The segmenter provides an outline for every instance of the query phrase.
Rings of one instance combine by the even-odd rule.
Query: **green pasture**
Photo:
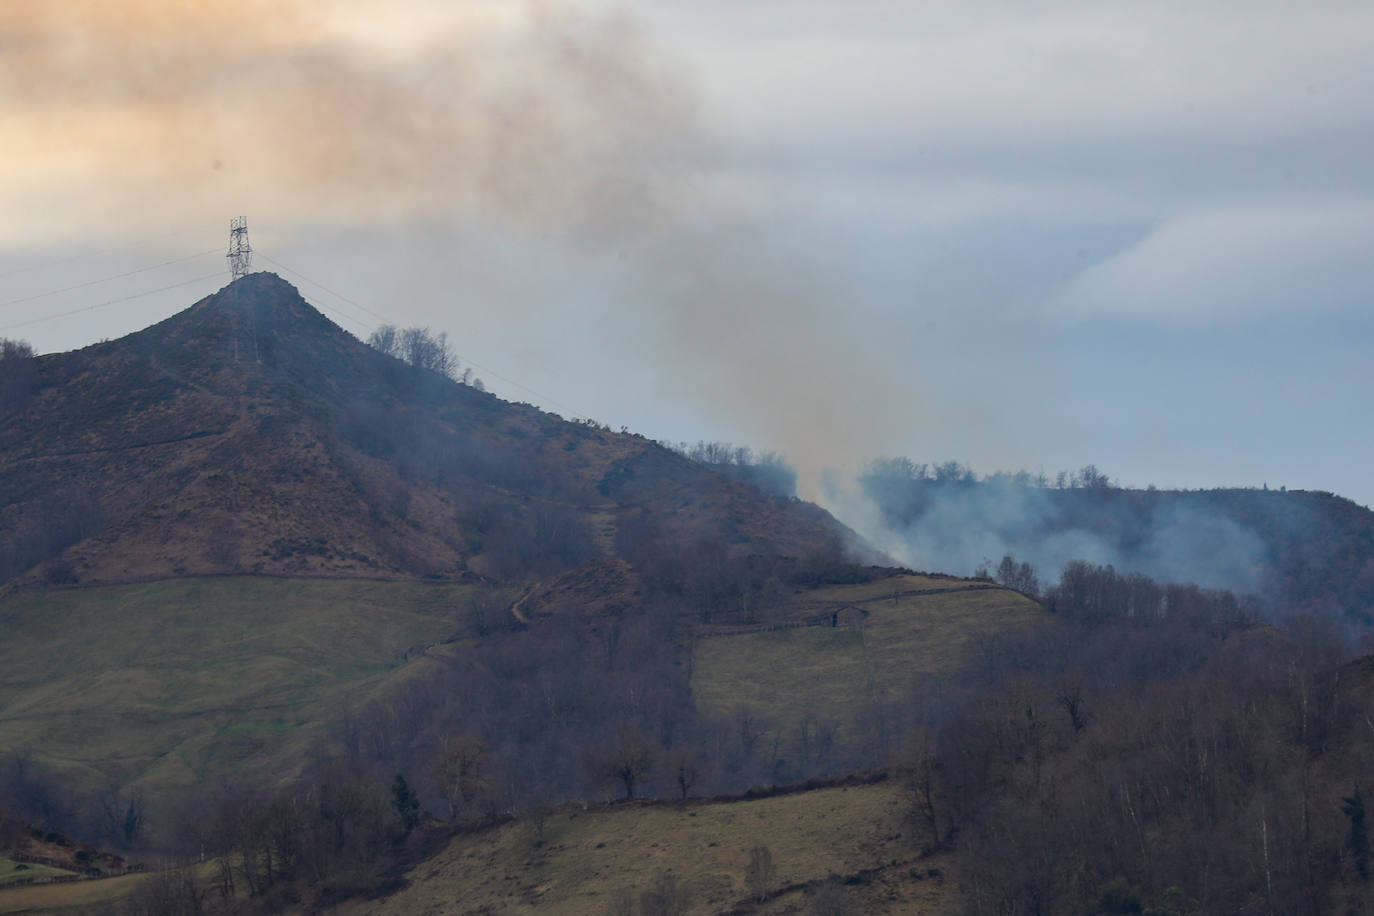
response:
[[[472,586],[441,583],[229,577],[174,580],[97,588],[19,592],[0,599],[0,751],[20,750],[92,788],[111,778],[152,792],[240,773],[260,776],[288,769],[325,720],[345,703],[363,700],[424,647],[464,633],[464,600]]]

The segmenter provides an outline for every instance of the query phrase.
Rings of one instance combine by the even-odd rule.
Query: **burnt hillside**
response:
[[[376,352],[334,325],[274,273],[248,275],[155,326],[114,341],[37,359],[28,367],[23,397],[9,398],[0,414],[0,582],[57,584],[116,583],[174,576],[227,573],[359,577],[540,577],[613,555],[624,523],[679,541],[724,543],[732,553],[800,555],[850,535],[827,514],[808,504],[766,495],[646,440],[517,405]]]

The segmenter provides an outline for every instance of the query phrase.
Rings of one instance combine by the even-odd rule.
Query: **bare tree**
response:
[[[678,788],[682,799],[686,799],[690,791],[700,781],[705,767],[696,753],[689,748],[679,746],[673,748],[667,756],[666,766],[670,777]]]
[[[401,772],[397,772],[391,787],[391,796],[392,806],[400,821],[405,834],[409,835],[419,823],[421,818],[420,802]]]
[[[26,826],[22,820],[9,809],[6,797],[0,793],[0,849],[11,849],[18,846],[27,834]]]
[[[399,340],[400,331],[393,325],[386,324],[379,327],[372,332],[367,341],[370,346],[384,354],[398,359],[402,358]]]
[[[1038,597],[1040,590],[1040,582],[1031,564],[1027,562],[1016,563],[1014,556],[1009,554],[1004,556],[998,567],[996,578],[999,583],[1007,587],[1021,592],[1033,598]]]
[[[135,789],[126,790],[117,780],[110,778],[98,796],[105,837],[126,849],[131,847],[142,829],[144,817],[144,805],[142,793]]]
[[[456,735],[447,735],[440,739],[439,747],[430,763],[429,776],[438,786],[449,809],[449,819],[456,822],[460,813],[486,793],[489,783],[487,746],[481,737],[471,732],[463,732]]]
[[[627,723],[621,726],[613,743],[607,748],[592,751],[588,756],[587,767],[590,775],[600,783],[620,783],[624,789],[626,800],[633,799],[640,784],[652,775],[660,751],[650,737],[638,726],[633,723]]]
[[[1086,675],[1081,669],[1075,669],[1068,672],[1060,679],[1056,691],[1056,699],[1069,715],[1071,724],[1075,733],[1081,732],[1086,726],[1087,722],[1084,710],[1084,690]]]
[[[200,916],[207,911],[206,888],[192,867],[166,867],[159,869],[144,879],[133,893],[125,902],[120,912],[126,916]]]
[[[392,325],[381,325],[369,336],[367,343],[382,353],[404,361],[414,368],[433,372],[460,383],[483,390],[482,382],[473,376],[470,369],[462,369],[446,332],[435,333],[430,328],[418,327],[399,329]]]
[[[431,371],[451,378],[455,376],[457,369],[457,360],[448,342],[447,333],[434,334],[429,328],[407,328],[400,333],[400,342],[401,357],[413,367]]]
[[[928,837],[928,848],[933,849],[939,846],[942,840],[940,822],[938,756],[939,746],[929,727],[922,725],[917,728],[909,741],[902,776],[909,803],[909,816],[916,828],[925,832]]]
[[[36,372],[35,352],[27,342],[4,338],[0,338],[0,411],[20,407],[27,399],[32,390]]]
[[[751,847],[749,861],[746,871],[746,883],[750,893],[758,902],[764,902],[773,892],[776,886],[777,870],[770,849],[764,845]]]
[[[1111,487],[1111,479],[1094,465],[1088,464],[1071,476],[1071,485],[1076,488],[1095,489],[1106,489]]]
[[[0,338],[0,365],[8,366],[12,361],[32,359],[36,354],[33,348],[27,341]]]

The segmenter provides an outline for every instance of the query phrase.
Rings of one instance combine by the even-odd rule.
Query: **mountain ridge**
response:
[[[614,530],[624,521],[649,519],[674,537],[720,539],[735,551],[798,555],[855,536],[817,506],[767,496],[642,438],[574,422],[461,385],[379,353],[337,327],[274,273],[257,273],[240,279],[173,316],[132,335],[76,351],[38,358],[35,385],[25,402],[0,418],[0,518],[13,532],[10,568],[0,572],[12,585],[108,584],[187,575],[253,574],[370,577],[542,575],[616,553]],[[57,517],[60,531],[24,543],[25,533],[47,528]]]

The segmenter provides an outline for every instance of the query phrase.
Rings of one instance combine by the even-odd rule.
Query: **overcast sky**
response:
[[[347,330],[362,336],[383,320],[444,330],[497,394],[669,440],[724,439],[783,451],[807,476],[894,453],[996,469],[1060,470],[1092,462],[1125,485],[1262,485],[1326,489],[1372,504],[1374,452],[1374,5],[1363,3],[813,2],[783,0],[554,4],[416,1],[46,0],[0,4],[0,330],[53,352],[130,332],[177,311],[226,282],[227,218],[247,214],[258,268],[278,271]]]

